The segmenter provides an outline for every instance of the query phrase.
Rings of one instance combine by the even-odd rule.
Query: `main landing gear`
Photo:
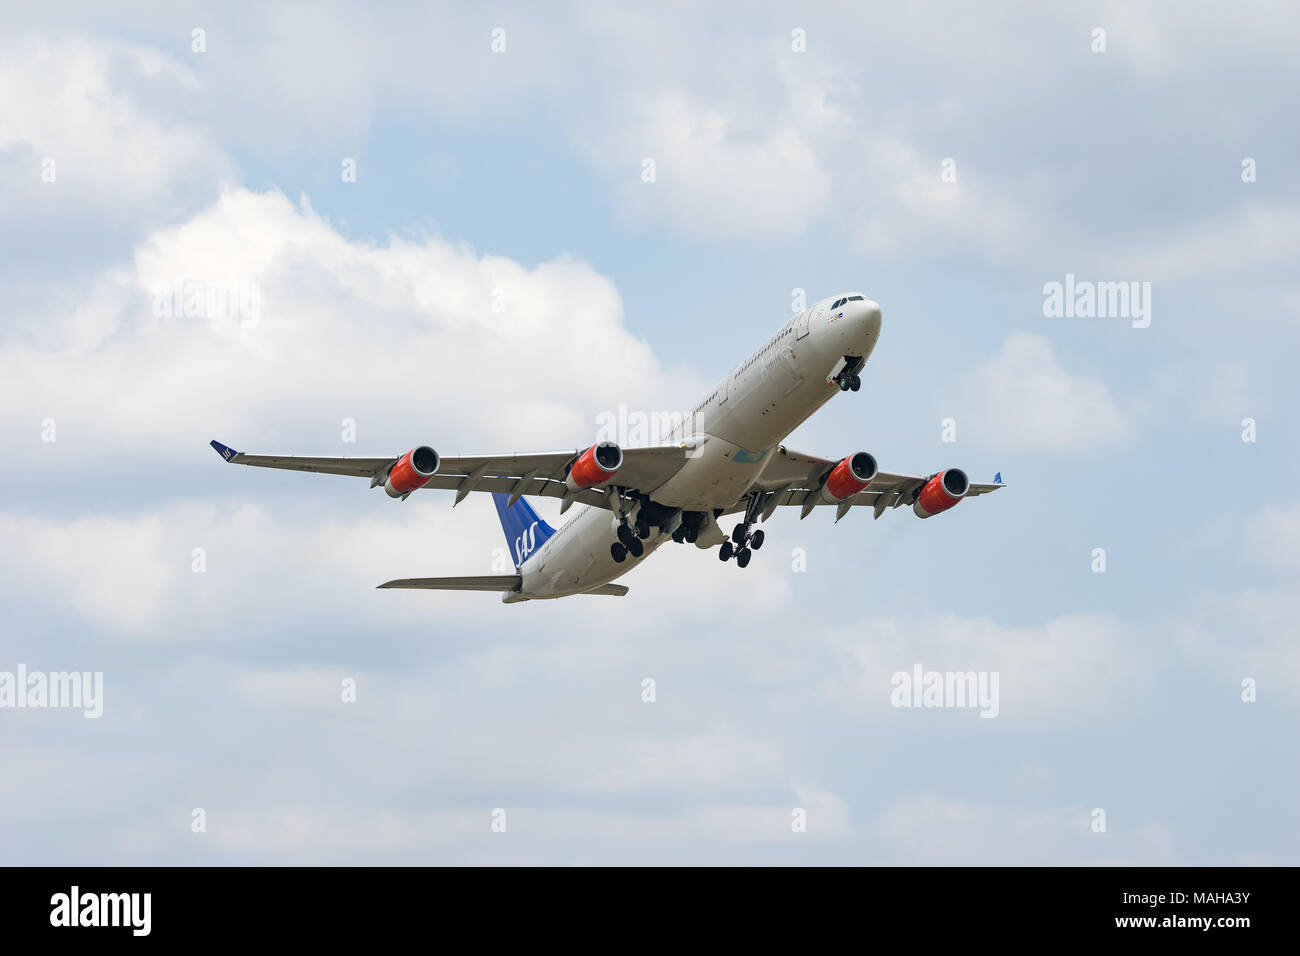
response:
[[[684,518],[682,522],[672,533],[671,537],[674,542],[679,543],[687,543],[694,544],[697,540],[700,527],[698,522]]]
[[[858,392],[861,386],[861,378],[856,374],[846,375],[842,373],[836,380],[841,391],[849,391]]]
[[[747,507],[744,520],[734,527],[730,540],[723,543],[718,556],[724,563],[734,556],[739,567],[744,568],[748,566],[752,556],[752,552],[760,549],[765,539],[765,532],[761,529],[751,530],[753,524],[758,518],[760,497],[755,496]]]
[[[610,545],[611,556],[616,563],[622,563],[630,553],[633,558],[639,558],[643,556],[645,548],[643,541],[649,538],[651,531],[650,525],[643,520],[638,520],[634,526],[625,520],[619,523],[616,533],[619,540]]]

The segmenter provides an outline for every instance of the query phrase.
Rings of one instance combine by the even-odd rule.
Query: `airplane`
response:
[[[824,298],[788,321],[672,427],[666,444],[626,449],[609,440],[571,451],[444,457],[425,444],[393,458],[250,456],[213,440],[211,445],[228,463],[367,478],[371,488],[382,486],[389,497],[404,500],[418,489],[455,490],[453,508],[473,492],[491,492],[516,570],[515,574],[397,579],[379,588],[501,592],[504,604],[587,594],[623,596],[629,588],[615,582],[668,542],[718,549],[719,558],[745,568],[766,539],[761,527],[779,507],[798,507],[803,520],[818,507],[835,507],[837,522],[854,507],[871,507],[877,520],[885,510],[909,504],[916,516],[925,519],[949,510],[963,500],[1003,488],[1000,471],[993,483],[973,483],[961,469],[951,467],[925,476],[882,472],[866,450],[834,460],[791,450],[782,443],[790,433],[839,392],[859,391],[862,372],[878,341],[883,316],[878,303],[858,292]],[[560,498],[562,515],[576,502],[585,507],[557,531],[537,515],[524,496]],[[729,536],[719,523],[729,515],[740,516]]]

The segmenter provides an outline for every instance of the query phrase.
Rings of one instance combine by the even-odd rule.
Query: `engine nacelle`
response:
[[[950,468],[931,478],[920,491],[913,508],[915,514],[921,518],[927,518],[955,506],[967,493],[970,487],[968,478],[960,469]]]
[[[402,456],[390,471],[384,486],[386,493],[392,498],[400,498],[423,486],[429,479],[435,475],[440,465],[440,458],[433,448],[426,446],[419,446]]]
[[[878,471],[877,463],[873,456],[865,452],[859,452],[845,458],[834,467],[827,477],[820,492],[822,499],[829,503],[834,503],[850,497],[861,491],[875,478]]]
[[[613,441],[602,441],[588,448],[574,463],[566,479],[566,485],[570,491],[578,491],[606,483],[623,465],[623,454],[621,448]]]

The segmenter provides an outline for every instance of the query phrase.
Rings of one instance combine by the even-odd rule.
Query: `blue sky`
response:
[[[6,11],[0,62],[0,270],[8,296],[0,329],[5,441],[0,669],[103,671],[105,714],[0,708],[0,860],[17,863],[1287,863],[1300,857],[1294,813],[1300,500],[1294,490],[1299,217],[1292,10],[1283,6],[963,5],[600,8],[246,7],[202,4]],[[812,300],[854,288],[882,302],[884,330],[859,392],[835,399],[788,443],[830,457],[869,449],[887,470],[928,473],[953,464],[1011,487],[935,518],[777,514],[749,569],[688,548],[665,549],[628,579],[629,597],[503,606],[491,595],[375,592],[390,577],[487,572],[503,542],[490,502],[429,492],[398,504],[352,480],[226,469],[205,444],[213,437],[250,452],[388,455],[425,442],[445,453],[577,447],[593,440],[600,413],[686,409],[788,317],[798,289]],[[998,672],[1000,712],[892,708],[889,676],[919,664],[930,670]],[[1043,286],[1070,273],[1088,281],[1151,283],[1151,320],[1045,317]],[[258,319],[157,315],[158,296],[178,278],[258,290]]]

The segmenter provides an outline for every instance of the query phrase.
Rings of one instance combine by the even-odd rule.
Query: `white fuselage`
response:
[[[770,340],[726,377],[685,419],[671,441],[684,442],[695,451],[678,472],[648,495],[654,502],[672,508],[703,512],[731,509],[758,481],[779,443],[841,389],[827,379],[846,355],[869,357],[877,342],[881,324],[880,306],[868,298],[855,298],[832,311],[830,305],[845,296],[836,296],[820,301],[785,324]],[[642,556],[616,562],[609,548],[617,539],[613,513],[603,508],[585,507],[521,564],[521,599],[554,598],[584,592],[624,575],[670,538],[655,527]]]

